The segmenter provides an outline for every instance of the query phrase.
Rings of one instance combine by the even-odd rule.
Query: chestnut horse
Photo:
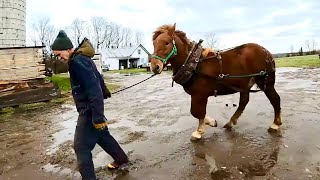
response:
[[[209,96],[225,95],[240,92],[240,96],[239,105],[236,111],[230,119],[223,127],[231,130],[236,123],[249,101],[249,96],[250,92],[257,92],[250,88],[256,84],[260,90],[264,92],[273,106],[275,114],[273,124],[269,127],[269,131],[278,131],[281,124],[281,114],[280,97],[274,88],[275,82],[275,63],[271,53],[263,47],[257,44],[251,43],[247,43],[223,52],[215,52],[211,50],[201,48],[201,55],[198,60],[192,61],[190,66],[195,67],[192,71],[191,76],[187,81],[182,83],[176,82],[183,86],[185,92],[191,95],[191,114],[199,120],[198,128],[192,134],[192,139],[201,139],[204,132],[205,125],[216,127],[218,122],[206,114],[207,101]],[[157,28],[153,34],[153,40],[154,52],[151,59],[151,69],[154,74],[160,74],[166,65],[170,63],[173,71],[173,75],[181,74],[180,69],[184,69],[188,65],[187,61],[190,56],[194,43],[190,42],[183,31],[176,30],[176,24],[172,25],[163,25]],[[182,74],[189,74],[183,71]]]

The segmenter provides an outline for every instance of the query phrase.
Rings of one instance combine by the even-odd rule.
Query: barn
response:
[[[102,68],[105,69],[112,70],[116,70],[134,68],[143,67],[147,66],[150,54],[145,47],[141,44],[138,44],[140,45],[125,47],[119,48],[115,47],[100,49],[99,53],[100,52],[102,60]]]

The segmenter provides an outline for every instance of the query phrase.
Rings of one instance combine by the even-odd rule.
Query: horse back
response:
[[[201,66],[202,72],[211,76],[217,76],[221,73],[226,74],[235,74],[233,75],[249,74],[260,73],[258,72],[266,70],[270,72],[274,70],[275,66],[273,58],[271,53],[266,49],[258,44],[252,43],[247,43],[238,46],[234,48],[221,52],[220,51],[221,59],[217,57],[203,61],[203,65]]]

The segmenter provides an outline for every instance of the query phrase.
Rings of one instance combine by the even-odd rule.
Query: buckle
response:
[[[224,74],[219,74],[219,79],[222,79],[226,76]]]

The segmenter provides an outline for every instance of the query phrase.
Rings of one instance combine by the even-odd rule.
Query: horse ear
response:
[[[168,33],[170,36],[173,36],[174,32],[176,28],[176,23],[174,23],[169,30]]]
[[[176,23],[174,23],[172,27],[173,30],[177,29],[176,28]]]

